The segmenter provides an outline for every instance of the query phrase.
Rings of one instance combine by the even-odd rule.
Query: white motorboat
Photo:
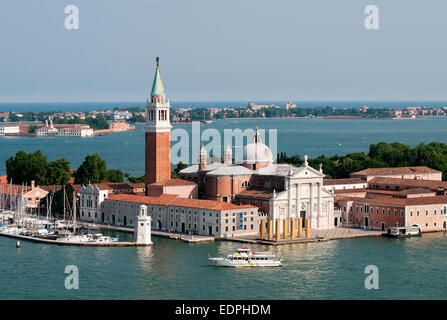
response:
[[[231,254],[226,257],[209,257],[209,260],[213,261],[216,266],[229,267],[278,267],[282,265],[281,260],[283,259],[278,259],[274,254],[266,252],[256,252],[245,246],[243,248],[239,248]]]
[[[118,242],[118,238],[112,238],[109,236],[104,236],[103,234],[99,233],[93,235],[93,241],[96,242]]]
[[[76,235],[72,234],[67,236],[58,238],[57,240],[59,241],[66,242],[93,242],[94,240],[92,235],[88,234],[82,234]]]

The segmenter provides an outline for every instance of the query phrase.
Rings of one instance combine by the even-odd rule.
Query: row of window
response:
[[[370,215],[374,213],[374,211],[373,207],[369,207],[368,205],[365,205],[364,208],[366,214],[369,210]],[[363,206],[355,206],[355,211],[357,212],[361,212],[362,214],[363,210]],[[440,211],[442,215],[447,215],[447,207],[442,208]],[[379,214],[379,207],[375,207],[375,214]],[[388,216],[391,216],[391,209],[389,208],[388,207],[387,212]],[[393,209],[393,215],[397,217],[397,209]],[[437,209],[433,209],[433,213],[436,217],[437,214]],[[385,208],[382,208],[381,212],[383,216],[384,214],[385,216]],[[400,216],[404,216],[404,212],[401,208],[400,212]],[[429,210],[427,209],[425,211],[427,217],[429,214]],[[420,212],[421,211],[417,210],[417,216],[420,216]],[[413,210],[410,211],[410,216],[413,216]],[[346,212],[346,207],[343,208],[344,212]],[[352,212],[352,206],[349,211]]]
[[[441,215],[447,215],[447,207],[444,207],[444,208],[440,210]],[[434,209],[433,211],[433,215],[437,216],[437,209]],[[430,215],[429,214],[429,210],[427,208],[425,211],[426,216]],[[416,212],[417,217],[418,216],[420,216],[420,212],[418,209]],[[410,211],[410,216],[413,216],[413,210]]]

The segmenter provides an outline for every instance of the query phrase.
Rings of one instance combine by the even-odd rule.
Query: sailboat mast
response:
[[[51,195],[48,194],[47,198],[46,196],[46,220],[49,221],[49,212],[48,201],[48,197]]]
[[[10,185],[8,189],[9,190],[8,195],[9,193],[9,200],[10,204],[9,208],[11,212],[12,210],[12,189],[11,191],[12,185],[12,179],[11,177],[10,184]]]
[[[76,193],[77,192],[73,191],[73,233],[76,234],[76,210],[77,208]]]
[[[63,220],[65,223],[65,209],[66,211],[65,204],[65,185],[63,188]]]

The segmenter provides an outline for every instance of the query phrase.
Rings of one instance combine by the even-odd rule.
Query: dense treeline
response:
[[[66,159],[62,158],[48,163],[46,156],[45,157],[40,150],[29,154],[23,151],[18,151],[14,157],[9,158],[6,162],[7,180],[16,184],[30,185],[33,179],[37,185],[43,186],[52,185],[68,185],[71,178],[74,178],[74,184],[83,184],[109,182],[119,183],[126,181],[132,183],[143,183],[145,180],[145,176],[135,177],[116,169],[108,169],[105,161],[97,154],[87,155],[84,161],[76,171],[72,174],[70,168],[70,162]],[[176,167],[172,172],[172,178],[178,178],[179,171],[185,168],[186,164],[179,162]]]
[[[48,163],[46,156],[44,156],[40,150],[29,154],[19,150],[14,157],[9,158],[6,162],[7,179],[15,184],[23,184],[30,185],[33,179],[37,185],[62,185],[68,183],[71,177],[69,164],[68,160],[62,158]]]
[[[99,183],[107,181],[110,182],[124,182],[124,173],[120,170],[111,169],[107,171],[106,163],[98,154],[88,155],[78,169],[74,172],[73,176],[70,169],[70,162],[66,159],[62,158],[54,161],[48,162],[46,156],[39,150],[32,153],[27,153],[23,151],[18,151],[15,156],[6,160],[7,181],[16,184],[21,184],[30,185],[33,179],[37,185],[43,186],[50,185],[67,185],[72,177],[74,178],[76,184]]]
[[[376,144],[371,144],[369,150],[368,154],[361,152],[351,153],[344,156],[334,156],[330,157],[322,156],[313,159],[309,159],[309,164],[317,170],[322,163],[323,171],[328,178],[345,178],[349,177],[350,173],[362,170],[368,168],[395,167],[410,166],[426,166],[443,172],[443,180],[447,180],[447,147],[446,143],[434,142],[427,144],[422,143],[413,148],[405,144],[397,142],[393,143],[380,142]],[[289,157],[283,152],[278,155],[278,162],[283,163],[289,163],[295,165],[301,165],[303,161],[300,156],[296,155]]]

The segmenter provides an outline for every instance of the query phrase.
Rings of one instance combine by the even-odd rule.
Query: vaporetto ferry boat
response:
[[[238,249],[231,254],[226,257],[209,257],[209,260],[213,261],[216,266],[227,267],[278,267],[282,265],[281,260],[283,259],[278,259],[274,254],[266,252],[256,252],[245,246]]]

